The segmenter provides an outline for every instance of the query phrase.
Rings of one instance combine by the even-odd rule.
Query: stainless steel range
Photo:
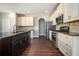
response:
[[[56,31],[52,31],[52,44],[55,45],[53,46],[57,48],[57,38],[56,40],[57,36],[57,32]]]
[[[57,33],[60,32],[69,32],[69,27],[67,26],[63,26],[59,28],[61,29],[59,30],[53,30],[51,35],[52,39],[53,40],[51,40],[53,45],[54,45],[55,48],[58,48],[58,37],[57,39],[58,35]]]

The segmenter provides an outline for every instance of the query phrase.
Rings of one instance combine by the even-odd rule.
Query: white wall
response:
[[[10,32],[16,31],[16,14],[15,13],[11,13],[9,14],[10,18]]]
[[[33,37],[38,37],[39,33],[38,35],[38,17],[34,17],[33,23],[34,21],[33,26],[34,28],[33,33]]]
[[[0,32],[2,32],[2,18],[0,13]]]
[[[0,26],[2,30],[1,32],[13,32],[14,31],[14,25],[16,25],[16,14],[15,13],[0,13],[2,18],[1,20],[2,22],[0,23],[1,24]],[[15,29],[16,29],[16,26]],[[2,23],[2,24],[1,23]],[[2,26],[2,27],[1,26]]]
[[[10,24],[9,13],[2,13],[2,32],[10,32]]]

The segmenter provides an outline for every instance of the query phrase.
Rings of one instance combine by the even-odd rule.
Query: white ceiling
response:
[[[56,3],[0,3],[0,12],[14,12],[20,14],[24,14],[28,16],[32,16],[41,15],[46,15],[47,16],[51,15],[51,14],[54,10],[58,4]],[[30,11],[30,13],[27,13],[27,11]],[[46,14],[45,12],[46,9]]]

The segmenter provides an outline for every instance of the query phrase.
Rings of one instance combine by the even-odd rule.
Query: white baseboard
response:
[[[45,36],[45,34],[41,34],[38,36]]]
[[[33,36],[33,38],[36,37],[40,37],[38,36]]]

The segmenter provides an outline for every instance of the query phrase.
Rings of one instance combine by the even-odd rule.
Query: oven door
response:
[[[56,41],[56,34],[53,33],[52,36],[52,40]]]
[[[52,43],[55,48],[56,46],[56,32],[52,32]]]

